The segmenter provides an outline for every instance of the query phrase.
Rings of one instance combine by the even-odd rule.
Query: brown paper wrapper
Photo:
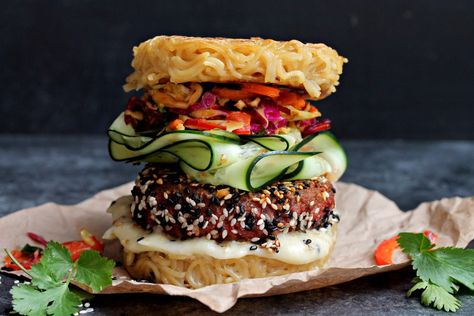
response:
[[[196,299],[215,311],[224,312],[233,306],[238,298],[275,295],[314,289],[345,282],[368,275],[399,269],[409,264],[407,257],[397,257],[396,264],[379,267],[374,264],[373,255],[374,249],[381,240],[391,237],[403,231],[418,232],[428,229],[439,235],[437,245],[464,247],[474,238],[474,197],[466,198],[456,197],[422,204],[412,211],[402,213],[395,203],[377,192],[353,184],[337,183],[336,203],[341,219],[338,230],[339,234],[335,250],[329,263],[325,269],[290,274],[282,276],[246,280],[232,284],[214,285],[195,290],[168,285],[138,282],[131,280],[123,268],[115,268],[113,285],[103,290],[104,294],[140,292],[186,296]],[[97,236],[102,236],[103,232],[111,225],[111,216],[105,212],[111,202],[121,196],[129,194],[132,184],[128,183],[119,187],[101,192],[91,198],[73,206],[67,206],[50,203],[16,212],[0,219],[0,249],[6,248],[10,249],[21,246],[30,241],[24,233],[31,231],[46,237],[51,240],[64,241],[79,239],[79,231],[83,226]],[[117,256],[118,248],[108,244],[111,257]]]

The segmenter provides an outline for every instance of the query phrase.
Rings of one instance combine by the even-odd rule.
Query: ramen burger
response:
[[[346,167],[346,157],[336,138],[328,131],[332,123],[319,112],[319,101],[335,91],[346,59],[324,44],[305,44],[295,40],[284,42],[257,38],[245,39],[201,38],[174,36],[158,36],[134,47],[133,72],[126,80],[125,91],[138,90],[137,96],[130,97],[124,110],[108,129],[110,155],[114,160],[144,164],[130,195],[118,199],[109,208],[114,223],[104,237],[119,240],[123,247],[124,266],[132,277],[191,288],[322,268],[327,261],[334,247],[339,216],[335,209],[333,182],[341,176]]]

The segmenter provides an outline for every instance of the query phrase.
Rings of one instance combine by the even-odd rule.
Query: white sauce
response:
[[[195,255],[205,255],[220,259],[238,258],[250,255],[274,259],[291,264],[306,264],[327,256],[335,239],[335,230],[330,228],[325,231],[292,232],[278,235],[280,246],[278,253],[258,246],[256,250],[250,250],[250,247],[255,245],[249,242],[231,241],[219,243],[213,240],[208,240],[203,237],[184,240],[173,240],[167,235],[159,231],[149,233],[133,222],[131,217],[130,206],[132,202],[132,196],[126,196],[117,200],[108,210],[112,215],[114,221],[113,226],[106,231],[103,237],[105,239],[119,239],[124,248],[135,253],[150,251],[159,251],[170,254],[190,256]],[[306,239],[311,239],[311,244],[304,244]]]

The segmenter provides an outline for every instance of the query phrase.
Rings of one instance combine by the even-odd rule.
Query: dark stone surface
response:
[[[50,201],[69,204],[78,202],[99,191],[134,179],[138,167],[116,163],[108,159],[105,137],[93,136],[15,136],[1,135],[0,140],[0,215],[4,215],[21,208],[28,207]],[[404,209],[412,209],[421,202],[457,195],[464,196],[474,195],[474,167],[471,162],[474,155],[474,142],[413,142],[391,141],[345,141],[344,145],[350,158],[350,166],[344,177],[345,181],[357,183],[380,191],[397,202]],[[372,315],[387,314],[402,315],[424,315],[443,314],[430,309],[423,308],[416,299],[407,299],[404,295],[414,274],[408,269],[365,278],[323,289],[265,298],[242,299],[229,311],[229,315],[265,314]],[[91,303],[95,315],[212,314],[204,305],[190,299],[175,297],[146,295],[97,296]],[[2,274],[0,289],[0,315],[6,315],[10,307],[10,298],[8,292],[13,280]],[[472,315],[474,311],[474,299],[467,295],[461,295],[463,306],[459,315]]]
[[[474,31],[474,0],[424,0],[370,1],[335,0],[329,1],[240,0],[237,5],[231,1],[205,0],[198,1],[186,0],[161,1],[145,0],[70,0],[52,1],[18,0],[3,1],[0,12],[0,85],[2,92],[0,99],[0,132],[17,133],[101,133],[112,119],[111,114],[121,111],[128,97],[120,88],[131,69],[132,47],[157,34],[175,35],[245,37],[258,36],[284,40],[295,38],[302,41],[327,43],[349,59],[336,94],[319,103],[321,110],[336,123],[334,130],[343,137],[365,138],[456,139],[474,139],[472,93],[474,78],[474,46],[472,42]]]

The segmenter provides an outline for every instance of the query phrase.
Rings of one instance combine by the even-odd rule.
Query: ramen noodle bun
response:
[[[323,44],[305,44],[296,40],[284,42],[258,38],[244,39],[209,38],[174,36],[158,36],[142,43],[134,49],[134,58],[131,64],[135,70],[128,78],[124,88],[127,92],[133,89],[150,88],[158,84],[169,82],[175,83],[196,82],[212,82],[216,83],[249,82],[275,84],[305,90],[310,98],[321,99],[336,91],[343,64],[348,60],[341,56],[333,49]]]
[[[123,266],[133,278],[195,289],[206,286],[305,271],[322,269],[329,259],[335,244],[339,217],[335,201],[336,189],[333,183],[341,177],[347,168],[347,157],[337,138],[330,132],[332,121],[320,112],[319,100],[335,92],[346,59],[324,44],[305,44],[296,40],[285,42],[259,38],[239,39],[157,36],[134,47],[133,71],[126,79],[125,90],[142,90],[130,96],[125,107],[108,129],[110,155],[113,160],[144,165],[137,177],[130,194],[115,201],[109,208],[114,222],[104,235],[104,239],[117,239],[122,246]]]
[[[323,268],[331,254],[336,240],[337,220],[333,217],[328,221],[332,224],[316,230],[280,234],[278,251],[257,247],[254,243],[246,241],[233,241],[217,242],[204,237],[183,240],[179,240],[171,237],[159,230],[151,232],[143,229],[134,223],[130,210],[134,199],[130,196],[119,198],[107,211],[112,214],[114,221],[112,227],[105,233],[104,238],[109,239],[117,238],[123,246],[123,265],[133,278],[149,280],[156,283],[171,284],[191,288],[197,288],[214,284],[237,282],[244,279],[274,276]]]

